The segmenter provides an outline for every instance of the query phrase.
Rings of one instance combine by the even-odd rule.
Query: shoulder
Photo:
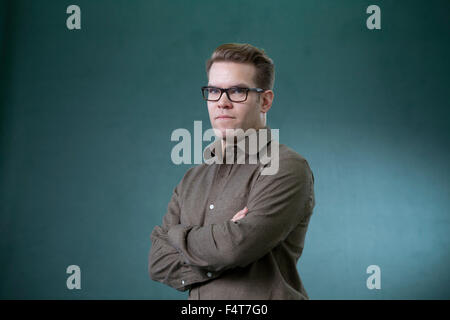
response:
[[[176,188],[180,191],[187,188],[192,188],[194,183],[195,184],[199,182],[203,180],[201,179],[204,178],[210,168],[210,166],[203,163],[204,164],[197,165],[192,167],[187,170]]]
[[[272,167],[278,166],[278,171],[272,170],[273,174],[270,175],[271,171],[266,171],[269,173],[268,176],[273,176],[273,178],[285,177],[289,177],[300,180],[313,179],[312,171],[308,162],[305,157],[295,151],[284,144],[280,144],[276,142],[272,142],[271,151],[271,162],[265,165],[263,170]],[[272,153],[273,150],[277,153]]]

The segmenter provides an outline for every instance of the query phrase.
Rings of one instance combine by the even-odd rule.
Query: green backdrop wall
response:
[[[268,118],[270,127],[280,129],[280,141],[307,158],[315,176],[316,205],[298,270],[311,299],[449,299],[450,120],[449,101],[450,69],[450,1],[336,1],[332,0],[284,1],[99,1],[30,1],[2,1],[0,7],[1,136],[0,141],[0,298],[10,299],[185,299],[187,295],[150,280],[147,271],[150,232],[161,221],[173,189],[190,166],[172,164],[170,134],[177,128],[193,129],[194,120],[203,121],[203,129],[209,128],[208,114],[199,89],[206,82],[204,63],[215,47],[226,42],[247,42],[265,49],[276,63],[275,100]],[[81,30],[68,30],[66,8],[73,3],[81,8]],[[368,30],[366,8],[373,3],[381,8],[381,30]],[[81,290],[68,290],[66,267],[73,264],[81,267]],[[381,267],[381,289],[369,290],[366,285],[368,265]]]

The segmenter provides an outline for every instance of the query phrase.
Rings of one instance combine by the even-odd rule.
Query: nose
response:
[[[217,101],[217,106],[218,108],[229,109],[233,107],[232,102],[229,100],[227,95],[224,91],[219,101]]]

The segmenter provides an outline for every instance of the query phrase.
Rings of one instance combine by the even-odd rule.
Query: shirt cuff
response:
[[[180,275],[182,276],[178,279],[172,285],[176,290],[181,291],[185,291],[191,289],[192,285],[199,283],[204,283],[205,281],[212,280],[216,278],[221,274],[208,271],[203,271],[194,267],[191,271]]]

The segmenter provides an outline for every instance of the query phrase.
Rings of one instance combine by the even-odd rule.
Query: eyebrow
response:
[[[238,83],[238,84],[230,86],[229,88],[234,87],[241,87],[250,88],[252,87],[244,83]],[[208,83],[208,86],[215,87],[219,87],[214,85]]]

